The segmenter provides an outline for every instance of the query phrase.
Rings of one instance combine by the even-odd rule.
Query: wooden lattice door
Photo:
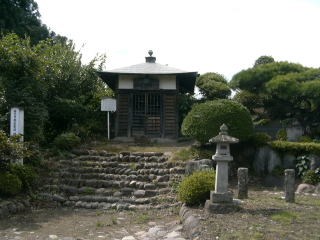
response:
[[[144,135],[152,137],[161,137],[161,99],[160,94],[156,93],[139,93],[133,95],[133,99],[132,130],[132,136],[140,136]]]

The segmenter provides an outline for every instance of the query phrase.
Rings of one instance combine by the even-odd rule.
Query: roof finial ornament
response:
[[[148,51],[149,56],[147,57],[146,58],[146,63],[155,63],[156,61],[156,57],[152,56],[153,55],[153,51],[151,50]]]

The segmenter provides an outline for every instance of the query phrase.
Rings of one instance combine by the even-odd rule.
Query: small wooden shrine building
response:
[[[177,102],[179,92],[186,93],[186,92],[193,93],[197,72],[189,72],[156,63],[156,57],[152,56],[154,52],[150,51],[145,63],[98,73],[103,80],[116,94],[117,107],[115,125],[115,137],[135,137],[144,136],[152,138],[177,138],[179,133],[178,116],[178,109]]]

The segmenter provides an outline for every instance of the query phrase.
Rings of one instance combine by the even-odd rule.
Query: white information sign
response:
[[[103,98],[101,101],[101,111],[109,111],[113,112],[116,111],[116,99],[110,98]]]
[[[23,135],[24,133],[24,110],[20,108],[16,107],[12,107],[14,108],[11,108],[10,123],[10,135],[12,136],[20,134]],[[23,138],[22,136],[22,140],[23,142]]]
[[[108,140],[110,140],[110,117],[109,115],[110,111],[113,112],[117,111],[116,110],[116,99],[111,98],[107,97],[106,97],[101,100],[101,111],[107,111],[107,120],[108,136]]]

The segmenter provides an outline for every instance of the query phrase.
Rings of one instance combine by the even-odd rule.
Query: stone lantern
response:
[[[210,212],[218,213],[222,213],[234,207],[233,200],[233,196],[232,192],[228,191],[228,163],[232,161],[233,157],[230,154],[230,144],[240,142],[237,138],[232,137],[228,135],[228,128],[224,123],[220,128],[220,134],[210,139],[209,142],[216,143],[216,153],[212,157],[213,160],[216,161],[216,170],[215,187],[215,191],[210,191],[210,200],[206,200],[205,209]]]

